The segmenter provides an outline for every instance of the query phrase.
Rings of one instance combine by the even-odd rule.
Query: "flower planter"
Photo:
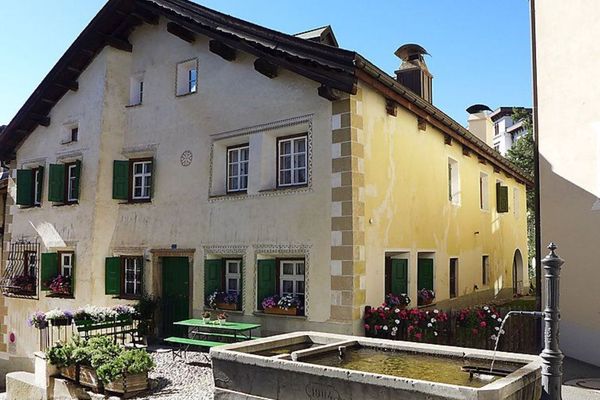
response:
[[[225,319],[217,319],[218,326],[219,325],[223,325],[225,324],[227,320]]]
[[[70,365],[72,366],[64,367],[60,367],[59,372],[60,370],[60,375],[65,378],[75,381],[78,381],[77,370],[78,369],[76,365]]]
[[[142,391],[148,388],[148,372],[144,373],[136,374],[127,374],[123,377],[109,383],[104,386],[105,390],[126,395]]]
[[[216,303],[216,308],[218,309],[234,311],[237,310],[237,304],[233,303],[234,304],[226,303]]]
[[[92,367],[88,366],[81,365],[79,368],[79,383],[84,386],[89,387],[95,391],[100,391],[102,388],[102,383],[99,379],[96,372]]]
[[[50,320],[52,326],[67,326],[72,324],[72,318],[57,318],[59,319],[54,319]]]
[[[295,307],[287,309],[282,308],[278,307],[272,307],[270,308],[265,308],[264,311],[266,314],[283,315],[293,315],[293,316],[297,315],[297,308]]]

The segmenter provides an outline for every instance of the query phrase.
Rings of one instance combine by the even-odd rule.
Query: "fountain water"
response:
[[[535,317],[542,317],[545,315],[541,312],[525,311],[511,311],[506,314],[501,324],[496,338],[492,360],[490,368],[490,373],[493,372],[494,365],[496,357],[497,350],[499,343],[501,337],[504,332],[504,326],[508,319],[512,315],[523,315]]]

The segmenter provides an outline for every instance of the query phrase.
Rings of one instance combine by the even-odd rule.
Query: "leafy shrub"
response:
[[[66,367],[74,364],[72,356],[73,355],[74,347],[72,344],[64,344],[60,343],[46,350],[46,356],[49,363],[58,367]]]
[[[117,356],[97,367],[97,374],[100,380],[106,384],[121,378],[126,374],[134,374],[145,373],[154,367],[153,361],[145,350],[136,349],[123,351]]]

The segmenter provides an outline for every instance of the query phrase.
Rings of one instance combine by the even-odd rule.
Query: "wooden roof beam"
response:
[[[73,72],[77,74],[79,74],[83,71],[81,69],[71,66],[67,66],[66,68],[68,71]]]
[[[40,125],[46,127],[50,125],[51,120],[49,116],[40,114],[32,113],[30,113],[29,116],[32,121],[36,122]]]
[[[159,15],[154,13],[150,11],[149,10],[136,8],[131,14],[132,15],[139,18],[145,22],[151,25],[158,25],[159,21]]]
[[[331,101],[336,101],[341,99],[343,95],[342,92],[334,88],[332,88],[326,85],[322,85],[318,88],[318,92],[319,96]]]
[[[271,79],[272,79],[278,76],[278,66],[262,58],[255,59],[254,66],[255,70],[260,73]]]
[[[213,53],[217,54],[222,58],[228,61],[234,61],[236,58],[236,50],[233,48],[226,45],[220,41],[216,40],[209,40],[209,50]]]
[[[395,117],[396,115],[397,117],[397,109],[398,105],[394,100],[388,99],[386,97],[386,110],[387,114]]]
[[[105,41],[106,44],[112,47],[123,51],[132,52],[133,47],[131,43],[127,40],[123,39],[107,34],[103,33],[99,33],[101,37],[103,37]]]
[[[76,91],[80,88],[79,87],[78,81],[72,80],[73,81],[59,82],[53,82],[54,85],[60,88],[69,90]]]
[[[55,100],[47,98],[41,98],[40,102],[53,106],[57,103],[57,100]]]
[[[167,25],[167,31],[172,34],[189,43],[193,43],[195,40],[195,34],[191,31],[173,22],[169,22]]]

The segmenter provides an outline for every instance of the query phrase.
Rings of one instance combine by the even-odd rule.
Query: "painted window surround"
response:
[[[269,196],[283,193],[312,191],[312,114],[302,116],[211,135],[213,141],[211,150],[210,171],[209,200],[214,201],[230,198],[242,198],[262,196]],[[278,186],[277,177],[277,144],[278,138],[288,137],[294,135],[306,135],[306,183],[301,185],[287,186]],[[227,187],[227,149],[233,146],[240,145],[248,143],[249,151],[248,176],[248,187],[245,193],[237,193],[233,196],[228,196]]]

